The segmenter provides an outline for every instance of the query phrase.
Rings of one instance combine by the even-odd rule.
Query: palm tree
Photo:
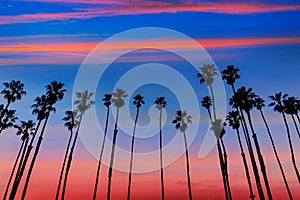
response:
[[[299,183],[300,183],[300,176],[299,172],[297,168],[296,161],[294,153],[293,146],[291,138],[290,131],[287,121],[285,113],[285,109],[286,109],[283,104],[283,100],[289,95],[285,94],[283,96],[281,92],[280,91],[279,93],[275,93],[275,95],[268,97],[273,101],[268,105],[271,106],[272,106],[274,111],[277,112],[281,113],[282,116],[284,121],[288,138],[289,145],[291,156],[292,161],[295,172]]]
[[[263,190],[262,188],[258,170],[251,142],[246,122],[244,115],[239,106],[235,108],[239,113],[241,120],[242,129],[243,131],[246,142],[250,157],[253,170],[256,183],[256,185],[260,199],[265,199]],[[222,71],[222,79],[226,81],[227,84],[231,86],[234,96],[236,93],[235,87],[234,83],[240,78],[239,72],[239,69],[232,65],[228,65],[226,69]]]
[[[204,107],[208,112],[208,114],[211,122],[212,120],[213,122],[210,109],[212,105],[211,97],[210,96],[206,96],[204,98],[203,96],[201,103],[203,108]]]
[[[226,116],[226,120],[229,122],[229,126],[233,128],[236,131],[240,148],[245,171],[247,179],[249,189],[250,193],[250,199],[255,199],[255,194],[254,196],[253,192],[250,175],[248,166],[242,143],[239,130],[241,117],[240,116],[238,111],[231,111],[230,113],[229,111],[227,118]]]
[[[294,98],[293,96],[291,97],[286,97],[288,98],[283,100],[283,104],[285,108],[284,112],[287,114],[291,115],[293,121],[298,135],[300,139],[300,134],[298,126],[294,116],[295,115],[298,113],[296,105],[298,100],[297,100],[295,96]]]
[[[29,137],[30,134],[32,134],[35,128],[34,129],[35,122],[34,124],[32,120],[28,120],[27,122],[25,121],[19,121],[22,123],[19,125],[14,125],[14,129],[15,127],[17,130],[17,135],[22,135],[21,138],[22,142],[17,155],[12,171],[4,194],[3,200],[5,200],[11,183],[13,177],[17,166],[17,162],[22,163],[23,158],[25,153]],[[19,160],[20,158],[20,162]]]
[[[130,200],[131,188],[132,171],[133,161],[134,143],[135,139],[136,127],[139,114],[139,111],[142,104],[146,104],[145,103],[143,99],[145,98],[139,94],[134,97],[134,99],[133,104],[135,105],[137,109],[136,112],[136,117],[134,123],[133,133],[132,138],[131,150],[130,165],[129,173],[128,186],[127,200]]]
[[[70,132],[70,134],[66,150],[63,162],[61,169],[58,185],[56,193],[55,199],[58,200],[60,191],[60,188],[62,180],[63,174],[65,167],[68,154],[73,135],[73,130],[75,126],[74,113],[71,111],[66,111],[65,113],[65,117],[61,120],[65,121],[64,127],[65,126]]]
[[[107,134],[108,124],[109,120],[110,106],[112,102],[111,103],[112,95],[113,94],[105,94],[103,99],[102,100],[107,108],[107,112],[106,117],[105,127],[103,139],[101,150],[100,152],[98,164],[96,176],[96,180],[94,190],[93,196],[93,200],[96,200],[97,190],[98,186],[98,182],[100,171],[101,164],[102,162],[102,158],[104,150],[105,143]]]
[[[252,90],[252,88],[247,89],[244,87],[240,87],[236,92],[230,100],[230,105],[231,105],[235,108],[240,108],[242,113],[244,110],[247,116],[251,131],[252,131],[252,138],[253,138],[257,154],[261,168],[261,171],[264,179],[265,185],[269,199],[273,199],[268,179],[265,165],[264,161],[259,144],[252,122],[251,114],[250,112],[253,108],[255,103],[255,99],[257,96]]]
[[[124,106],[124,99],[129,96],[127,95],[125,90],[118,88],[116,88],[116,89],[112,94],[113,97],[112,102],[117,109],[116,119],[115,121],[113,137],[113,143],[111,153],[111,157],[109,169],[108,176],[108,185],[107,200],[110,200],[111,192],[111,184],[113,165],[114,157],[116,142],[118,130],[118,124],[119,112],[120,108]]]
[[[46,111],[46,116],[44,124],[38,140],[37,144],[28,172],[26,179],[26,180],[22,194],[22,195],[21,199],[24,200],[26,195],[27,190],[31,175],[37,156],[39,152],[40,147],[43,139],[43,134],[44,134],[47,123],[48,120],[51,112],[55,112],[56,111],[54,107],[53,107],[56,102],[62,100],[66,91],[64,88],[65,85],[63,83],[55,81],[53,81],[48,85],[47,84],[46,89],[47,101],[49,105],[49,106]]]
[[[187,177],[188,181],[189,199],[192,200],[192,193],[190,177],[189,160],[188,149],[186,135],[186,131],[188,127],[188,123],[192,123],[191,118],[191,116],[187,114],[186,110],[182,111],[180,110],[176,112],[176,117],[172,122],[174,125],[175,123],[175,128],[179,130],[182,134],[183,132],[184,140],[185,149],[186,157]]]
[[[278,155],[277,151],[272,135],[269,127],[263,112],[262,110],[264,106],[265,108],[265,103],[264,105],[265,100],[259,97],[256,97],[254,102],[254,106],[260,113],[266,127],[269,137],[270,138],[273,150],[278,164],[284,181],[286,189],[288,193],[290,199],[293,199],[285,174],[280,160]]]
[[[165,100],[165,97],[158,97],[155,101],[156,107],[159,111],[159,121],[160,139],[160,166],[161,174],[160,172],[161,178],[161,190],[162,194],[161,199],[164,200],[164,183],[163,166],[162,143],[162,113],[162,109],[166,107],[167,103]]]
[[[79,132],[82,119],[87,110],[93,105],[96,103],[92,100],[91,99],[94,94],[95,93],[92,93],[87,90],[86,90],[82,92],[76,92],[76,96],[77,100],[74,101],[74,105],[76,106],[76,110],[73,112],[73,116],[75,121],[76,132],[74,138],[70,151],[68,158],[64,180],[63,188],[62,193],[61,199],[64,200],[65,198],[65,193],[67,184],[68,176],[71,166],[74,151],[78,137]]]

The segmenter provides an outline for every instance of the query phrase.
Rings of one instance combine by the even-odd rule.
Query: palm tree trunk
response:
[[[296,116],[298,120],[299,125],[300,123],[300,118],[298,113],[296,113]]]
[[[299,129],[293,114],[291,114],[293,120],[297,133],[300,139],[300,134]]]
[[[27,138],[25,142],[24,147],[22,151],[21,157],[19,162],[18,171],[17,169],[17,173],[18,175],[21,169],[21,166],[24,160],[25,154],[27,149],[28,141],[29,143],[29,138]]]
[[[256,133],[255,133],[251,118],[250,112],[245,112],[247,113],[247,117],[249,122],[252,133],[252,135],[255,145],[257,153],[257,154],[261,168],[261,172],[262,172],[265,184],[265,185],[267,192],[269,200],[271,200],[273,199],[269,183],[268,179],[265,165],[263,157],[261,153],[260,147],[258,141]]]
[[[228,194],[229,199],[231,200],[232,198],[230,186],[229,181],[228,169],[227,154],[225,146],[222,138],[220,138],[222,147],[224,162],[224,169],[226,181],[227,188]]]
[[[111,153],[111,157],[109,170],[108,175],[108,185],[107,200],[110,200],[111,194],[111,183],[112,175],[113,165],[115,149],[117,136],[118,130],[117,131],[118,125],[119,109],[120,108],[117,108],[117,112],[115,124],[114,130],[113,141],[112,149]]]
[[[255,198],[255,194],[254,196],[253,191],[251,181],[249,170],[246,158],[243,147],[240,136],[239,129],[236,129],[237,134],[238,138],[239,146],[240,146],[241,154],[243,161],[245,171],[247,179],[249,189],[250,193],[250,199],[254,200]]]
[[[25,183],[24,188],[22,194],[21,200],[24,200],[26,195],[27,190],[31,175],[36,159],[39,152],[40,147],[43,139],[43,135],[45,131],[45,128],[47,124],[47,122],[49,118],[49,114],[48,114],[45,119],[45,121],[40,135],[37,144],[32,160],[29,168]]]
[[[70,135],[67,146],[63,162],[61,169],[58,185],[56,193],[55,200],[58,200],[61,186],[62,179],[66,163],[67,158],[69,151],[72,138],[73,134],[73,130],[71,128],[70,133]]]
[[[187,172],[188,186],[189,196],[189,200],[192,200],[192,191],[191,187],[190,174],[189,158],[188,151],[187,141],[186,137],[186,133],[184,132],[183,131],[184,139],[185,148],[186,156],[186,160]]]
[[[10,186],[10,184],[12,180],[16,167],[22,152],[24,147],[25,141],[25,140],[23,140],[18,152],[15,162],[13,166],[12,172],[11,172],[9,180],[7,185],[6,188],[4,195],[3,200],[5,200],[8,192],[8,190]],[[27,140],[29,139],[25,139]]]
[[[215,101],[213,89],[211,84],[208,86],[210,87],[211,99],[213,110],[213,116],[215,122],[217,118],[216,113]]]
[[[279,158],[275,144],[272,136],[269,127],[262,110],[261,109],[259,110],[265,125],[270,139],[271,141],[272,147],[278,164],[284,181],[287,192],[288,192],[289,198],[291,200],[293,199],[291,192],[289,188],[289,186],[284,172],[281,162]]]
[[[83,115],[81,112],[80,116],[78,126],[76,130],[76,131],[72,145],[70,151],[68,158],[68,159],[65,175],[64,180],[62,193],[61,200],[64,200],[65,198],[66,185],[67,185],[68,176],[70,169],[72,161],[74,151],[78,136],[81,123]]]
[[[294,169],[299,183],[300,183],[300,176],[299,172],[297,168],[296,161],[294,153],[293,146],[292,142],[289,128],[286,117],[283,111],[282,114],[286,128],[287,132],[289,145],[290,149],[291,157]]]
[[[102,164],[102,158],[104,150],[105,144],[107,133],[109,117],[109,112],[110,110],[108,105],[107,109],[107,113],[105,127],[103,139],[103,141],[100,154],[98,164],[96,176],[96,180],[94,190],[93,196],[93,200],[96,200],[98,185],[99,176],[100,172],[101,162]]]
[[[218,137],[217,139],[217,146],[219,158],[219,161],[222,174],[223,182],[224,189],[225,195],[225,199],[228,200],[229,198],[227,183],[226,178],[224,167],[224,163],[222,151],[220,143]]]
[[[162,140],[162,127],[161,123],[162,117],[162,109],[160,110],[159,121],[160,137],[160,168],[161,174],[160,172],[161,178],[161,199],[164,200],[164,181],[163,166],[163,162],[162,147],[163,149]]]
[[[25,157],[22,163],[19,163],[19,166],[17,176],[16,174],[12,189],[10,195],[9,200],[14,200],[16,194],[20,183],[25,170],[28,159],[29,159],[30,153],[33,147],[33,143],[36,135],[37,135],[38,130],[42,121],[43,120],[39,120],[39,121],[29,145],[28,145]]]
[[[133,160],[134,144],[135,138],[136,126],[139,114],[139,108],[137,108],[136,118],[135,119],[133,132],[132,139],[131,150],[130,165],[129,172],[128,187],[127,200],[130,200],[131,191],[131,187],[132,173]]]

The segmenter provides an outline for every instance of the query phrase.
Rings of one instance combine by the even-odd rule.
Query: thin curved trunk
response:
[[[33,143],[36,136],[39,128],[42,121],[43,120],[39,120],[39,121],[29,145],[28,145],[25,157],[22,163],[19,163],[19,167],[17,175],[16,174],[12,189],[10,195],[9,199],[12,200],[14,199],[16,194],[21,180],[25,170],[28,159],[29,159],[30,153],[33,147]]]
[[[7,185],[6,188],[4,195],[3,200],[5,200],[8,192],[8,190],[10,186],[13,176],[15,172],[16,167],[22,152],[24,147],[25,141],[26,140],[23,140],[19,149],[15,162],[13,166],[12,172],[11,172],[9,180]],[[28,139],[29,138],[25,139],[28,140]]]
[[[255,195],[254,195],[252,186],[251,181],[249,170],[246,158],[243,147],[240,136],[239,129],[236,129],[239,145],[240,146],[241,154],[243,162],[246,175],[248,185],[250,193],[250,199],[255,199]]]
[[[300,134],[299,129],[294,116],[295,115],[291,114],[294,124],[296,130],[299,137],[300,140]]]
[[[225,199],[228,200],[229,198],[229,196],[227,187],[226,174],[225,176],[224,163],[223,156],[221,147],[218,137],[217,139],[217,145],[219,160],[221,171],[222,173],[223,183],[225,195]]]
[[[116,142],[118,130],[117,131],[118,125],[119,109],[120,108],[117,108],[117,112],[115,124],[114,128],[113,143],[111,153],[111,157],[109,170],[108,175],[108,187],[107,196],[107,200],[110,200],[111,194],[111,183],[112,175],[113,165],[115,149]]]
[[[56,193],[55,200],[58,200],[61,186],[62,179],[66,163],[67,158],[69,151],[72,138],[73,134],[73,130],[71,128],[70,133],[70,135],[67,146],[66,151],[64,157],[63,163],[61,169],[58,185]]]
[[[256,133],[255,133],[251,118],[251,116],[250,112],[245,112],[247,113],[247,117],[249,122],[252,133],[252,135],[255,145],[257,153],[257,154],[261,168],[261,172],[262,172],[268,196],[268,199],[271,200],[273,199],[269,183],[268,179],[265,165],[263,157],[261,153],[261,150],[258,141]]]
[[[296,113],[296,116],[298,120],[299,125],[300,123],[300,118],[298,113]]]
[[[31,174],[33,170],[36,159],[39,152],[40,147],[43,139],[43,135],[45,131],[45,128],[47,124],[47,122],[49,118],[49,114],[48,114],[45,119],[45,121],[40,135],[37,144],[32,160],[29,168],[25,183],[22,194],[21,200],[24,200],[25,198],[28,186],[31,176]]]
[[[160,168],[161,174],[160,172],[161,180],[161,199],[164,200],[164,181],[163,166],[163,160],[162,147],[163,149],[162,140],[162,127],[161,123],[162,117],[162,110],[160,110],[159,121],[160,137]]]
[[[227,152],[225,146],[225,145],[222,138],[220,138],[222,147],[224,162],[224,170],[226,178],[226,182],[228,193],[228,198],[231,200],[232,198],[230,186],[229,182],[228,167],[227,156]]]
[[[294,153],[293,146],[292,142],[289,128],[286,117],[284,113],[285,112],[281,112],[283,117],[287,132],[289,145],[291,155],[292,163],[297,177],[299,184],[300,182],[300,176],[299,172],[297,168],[296,161]]]
[[[70,151],[68,158],[68,159],[65,175],[64,180],[62,193],[61,200],[64,200],[65,198],[66,185],[67,185],[68,176],[71,166],[73,155],[74,151],[78,136],[81,123],[83,115],[81,112],[80,116],[78,126],[76,130],[76,131],[72,145]]]
[[[262,110],[261,109],[259,110],[262,118],[266,127],[269,137],[270,138],[273,150],[278,164],[284,181],[286,189],[288,193],[289,199],[292,200],[293,198],[287,181],[282,165],[278,155],[276,147],[272,136],[269,127]]]
[[[192,191],[191,187],[190,174],[189,158],[188,152],[188,148],[187,143],[186,136],[185,132],[183,132],[184,138],[185,149],[186,155],[186,160],[187,172],[188,186],[189,196],[189,200],[192,200]]]
[[[217,118],[216,113],[215,101],[213,89],[211,83],[209,86],[211,94],[211,99],[213,110],[213,118],[215,122]]]
[[[107,109],[107,113],[105,127],[103,139],[101,150],[98,163],[97,171],[96,175],[95,188],[94,186],[93,200],[96,200],[98,185],[100,171],[102,159],[106,138],[108,126],[109,116],[109,112],[110,110],[108,105]]]
[[[18,175],[20,171],[21,170],[21,166],[24,160],[25,155],[27,148],[29,140],[29,138],[27,138],[24,145],[24,148],[23,148],[20,160],[17,172]]]
[[[132,174],[133,158],[134,147],[135,135],[137,122],[139,114],[139,108],[137,108],[136,117],[135,119],[133,132],[132,139],[131,150],[130,165],[129,172],[128,187],[127,196],[127,200],[130,200],[131,190],[131,186]]]

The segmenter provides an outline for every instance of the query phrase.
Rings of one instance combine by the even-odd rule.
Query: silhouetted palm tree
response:
[[[210,120],[211,121],[213,121],[212,118],[210,109],[212,105],[211,97],[210,96],[207,96],[203,97],[201,102],[202,106],[203,107],[207,109]]]
[[[293,199],[291,192],[289,188],[288,184],[283,168],[277,152],[277,151],[272,135],[265,117],[263,112],[262,110],[264,106],[265,108],[265,103],[264,105],[265,100],[259,97],[256,97],[254,102],[254,106],[260,113],[266,127],[269,137],[270,138],[273,150],[278,164],[284,181],[285,185],[286,188],[290,199]]]
[[[43,138],[43,134],[44,134],[47,123],[48,120],[51,112],[55,112],[56,111],[54,107],[53,107],[56,102],[62,100],[66,91],[64,88],[65,85],[63,83],[55,81],[53,81],[48,85],[46,87],[46,91],[47,101],[49,105],[46,111],[46,116],[44,124],[38,140],[36,148],[30,165],[22,194],[22,195],[21,199],[24,200],[25,198],[28,186],[31,176],[32,171],[41,145]]]
[[[240,87],[236,92],[230,100],[230,105],[231,105],[235,108],[240,108],[242,113],[244,110],[247,116],[251,131],[252,131],[252,138],[253,138],[256,149],[257,154],[261,168],[261,172],[262,172],[267,192],[268,196],[269,199],[273,199],[268,179],[265,165],[264,161],[259,144],[256,133],[255,133],[253,125],[250,111],[253,109],[255,103],[255,99],[257,96],[252,90],[252,88],[247,89],[244,87]]]
[[[34,124],[32,120],[28,120],[27,122],[25,121],[19,121],[22,123],[19,125],[14,125],[14,126],[17,130],[17,135],[22,135],[21,138],[22,142],[13,167],[8,183],[4,194],[3,200],[5,200],[8,193],[9,188],[13,177],[17,166],[17,162],[22,163],[28,142],[29,138],[29,135],[32,134],[35,128],[34,129],[35,122]],[[20,162],[19,160],[20,158]]]
[[[269,96],[269,98],[273,101],[268,105],[271,106],[272,106],[274,111],[277,112],[281,113],[282,116],[285,124],[288,138],[289,145],[291,156],[292,161],[295,172],[299,183],[300,183],[300,175],[298,170],[294,153],[293,146],[291,138],[290,131],[287,121],[285,113],[285,108],[283,104],[283,100],[289,95],[285,94],[283,96],[281,92],[280,91],[279,93],[275,93],[275,95],[273,96]]]
[[[192,191],[191,187],[190,174],[189,159],[187,142],[186,135],[186,131],[188,127],[188,123],[192,123],[190,114],[189,116],[186,111],[182,111],[180,110],[176,112],[176,117],[172,122],[174,125],[175,123],[175,128],[179,130],[183,135],[184,137],[184,141],[186,156],[187,175],[188,182],[189,198],[191,200],[192,200]]]
[[[61,186],[62,179],[66,163],[67,157],[69,152],[70,146],[73,136],[73,129],[75,128],[75,124],[74,113],[71,111],[66,111],[65,113],[65,117],[61,120],[65,121],[64,127],[65,126],[67,128],[70,133],[70,134],[66,150],[63,161],[59,178],[58,186],[57,189],[55,199],[58,200]]]
[[[96,180],[94,190],[93,196],[93,200],[96,200],[97,191],[98,185],[99,173],[100,175],[100,170],[104,149],[107,133],[109,119],[110,107],[111,104],[112,94],[105,94],[103,99],[101,100],[104,101],[104,105],[107,107],[107,111],[106,118],[104,134],[103,139],[101,150],[100,152],[98,164],[96,176]]]
[[[241,119],[238,111],[231,111],[230,113],[229,111],[227,118],[226,116],[226,120],[229,122],[229,126],[236,130],[237,135],[240,148],[245,171],[247,179],[249,189],[250,193],[250,199],[255,199],[255,196],[253,192],[250,175],[248,166],[242,143],[239,130],[240,125],[240,121]]]
[[[115,88],[117,89],[112,93],[113,98],[112,101],[114,105],[117,109],[116,119],[115,121],[113,137],[113,141],[111,153],[111,157],[109,169],[108,176],[108,187],[107,196],[107,200],[110,200],[111,190],[111,183],[113,166],[114,156],[116,143],[118,130],[118,124],[119,112],[120,108],[124,106],[124,99],[129,96],[127,95],[125,90],[119,88]]]
[[[291,96],[293,97],[287,97],[287,98],[283,100],[283,104],[285,108],[284,112],[287,114],[291,115],[293,121],[295,126],[295,128],[300,139],[300,134],[298,126],[294,116],[295,115],[298,113],[296,105],[298,100],[297,101],[296,97]]]
[[[82,92],[76,92],[76,98],[77,98],[74,102],[75,107],[76,105],[76,109],[77,110],[73,111],[73,115],[75,122],[76,131],[72,145],[70,151],[68,158],[64,180],[63,188],[62,193],[61,199],[64,200],[65,198],[65,194],[67,183],[69,173],[71,166],[74,151],[78,137],[81,123],[82,121],[82,119],[85,113],[91,106],[95,104],[96,103],[92,100],[92,96],[95,94],[86,90]]]
[[[241,119],[241,122],[242,128],[246,142],[250,157],[253,170],[257,188],[260,199],[265,199],[263,190],[262,188],[258,170],[251,142],[245,118],[243,113],[239,107],[234,108],[238,111]],[[234,95],[236,92],[234,83],[240,78],[239,71],[239,69],[232,65],[228,65],[226,69],[222,71],[222,79],[226,81],[227,84],[231,86]]]
[[[160,139],[160,164],[161,186],[161,199],[164,200],[164,183],[163,166],[163,162],[162,147],[163,149],[162,140],[162,109],[166,107],[167,103],[165,100],[165,97],[158,97],[155,101],[156,107],[159,111],[159,121]]]
[[[136,112],[136,117],[134,123],[133,133],[132,138],[131,150],[130,165],[129,172],[128,187],[127,200],[130,200],[131,188],[132,171],[133,161],[134,143],[135,139],[136,127],[139,114],[139,111],[142,104],[146,104],[145,103],[143,99],[145,98],[139,94],[134,97],[134,99],[133,104],[135,105],[137,109]]]

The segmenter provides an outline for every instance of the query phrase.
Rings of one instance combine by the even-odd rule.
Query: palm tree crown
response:
[[[185,110],[183,111],[180,110],[176,112],[176,117],[172,122],[173,124],[177,124],[174,126],[181,131],[179,132],[185,132],[188,127],[188,123],[192,123],[191,116],[187,114],[187,112]]]
[[[289,96],[286,94],[282,95],[282,92],[279,92],[272,96],[269,96],[269,97],[273,102],[270,103],[269,106],[273,106],[273,110],[277,112],[280,112],[281,113],[285,111],[285,108],[283,104],[283,100],[287,98],[285,97]]]
[[[212,105],[211,97],[210,96],[206,96],[204,97],[203,98],[201,102],[202,106],[202,107],[206,108],[208,111]]]
[[[226,69],[222,71],[222,80],[225,80],[226,81],[228,85],[233,85],[236,81],[237,80],[241,77],[240,76],[238,73],[239,73],[239,69],[237,68],[233,65],[228,65]]]
[[[105,94],[102,100],[103,101],[105,106],[108,107],[111,105],[112,101],[111,102],[112,96],[112,94]]]
[[[247,88],[243,87],[240,87],[236,92],[230,99],[230,105],[235,108],[242,108],[240,109],[247,111],[245,112],[250,112],[250,110],[254,107],[255,103],[255,98],[259,97],[252,91],[252,88],[245,89]]]
[[[35,123],[31,120],[26,121],[28,122],[24,121],[19,121],[22,123],[19,125],[13,125],[15,126],[13,127],[17,129],[17,133],[15,134],[19,135],[22,135],[21,139],[24,140],[28,138],[30,134],[33,134],[33,132],[35,129]]]
[[[260,97],[257,96],[254,100],[254,107],[258,110],[262,110],[263,107],[265,107],[265,103],[264,105],[265,100]]]
[[[20,82],[22,81],[16,81],[14,80],[8,83],[8,82],[3,83],[5,89],[0,93],[4,95],[4,98],[9,102],[7,103],[14,102],[17,100],[21,100],[21,99],[23,95],[26,95],[26,92],[24,90],[24,84]]]
[[[88,110],[91,106],[95,104],[96,103],[92,100],[91,99],[94,94],[95,93],[89,92],[87,91],[89,90],[86,90],[82,92],[76,92],[76,94],[77,100],[74,101],[74,105],[78,105],[77,106],[78,111],[82,114],[84,114],[86,110]]]
[[[76,126],[74,118],[75,120],[76,116],[76,113],[72,111],[66,111],[65,113],[65,117],[62,118],[63,121],[65,121],[64,127],[65,126],[69,131],[74,130],[72,129]]]
[[[230,113],[229,111],[227,118],[226,116],[226,120],[229,122],[229,126],[233,128],[234,129],[239,129],[240,125],[241,116],[240,118],[239,113],[238,111],[232,111]]]
[[[214,78],[213,78],[216,74],[217,76],[217,69],[215,65],[213,64],[204,64],[204,66],[203,67],[199,67],[199,71],[197,75],[197,77],[198,77],[202,78],[200,79],[200,83],[205,83],[206,85],[210,85],[214,82]]]
[[[285,108],[285,113],[290,114],[297,114],[298,112],[297,107],[297,103],[299,100],[295,97],[291,96],[293,97],[288,97],[288,98],[283,100],[283,104]]]
[[[139,94],[135,96],[134,99],[133,104],[138,108],[140,108],[142,104],[145,104],[144,99],[143,101],[144,97]]]
[[[154,103],[156,104],[156,108],[159,110],[162,110],[162,108],[165,108],[167,104],[166,99],[165,101],[165,97],[158,97],[155,101]]]
[[[121,88],[116,88],[116,89],[112,94],[112,95],[114,98],[113,97],[112,101],[115,107],[116,106],[118,108],[122,108],[120,107],[124,106],[125,102],[124,104],[124,98],[128,97],[127,93],[126,95],[126,90],[120,89]]]

